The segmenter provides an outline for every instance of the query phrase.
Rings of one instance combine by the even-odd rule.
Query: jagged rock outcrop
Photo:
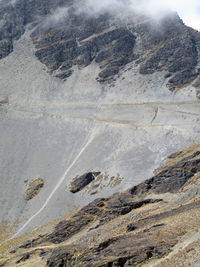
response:
[[[198,63],[199,43],[200,37],[198,33],[189,28],[185,27],[177,15],[171,15],[162,21],[158,28],[151,25],[151,21],[146,22],[140,21],[135,25],[132,21],[128,26],[122,20],[119,25],[114,25],[114,29],[108,27],[111,23],[112,17],[108,15],[102,15],[98,17],[88,18],[84,15],[76,14],[73,8],[69,10],[67,18],[68,24],[64,21],[62,25],[57,25],[55,28],[45,29],[38,28],[32,35],[33,40],[37,48],[36,56],[53,71],[58,70],[56,76],[64,79],[71,75],[73,66],[76,65],[82,67],[88,66],[93,61],[97,62],[102,70],[99,74],[98,80],[102,82],[109,80],[118,73],[120,69],[130,62],[136,60],[140,66],[140,74],[151,74],[155,72],[164,70],[170,72],[165,78],[169,78],[168,85],[171,90],[179,88],[195,80],[200,73],[196,68]],[[140,39],[140,48],[134,49],[137,39]],[[97,37],[95,35],[106,30],[106,32]]]
[[[4,0],[0,2],[0,16],[1,20],[0,33],[0,59],[5,57],[13,51],[13,41],[19,39],[25,31],[25,26],[29,23],[33,22],[42,16],[49,14],[51,10],[57,7],[73,1],[67,0],[45,1],[41,2],[36,0],[31,0],[27,1],[23,0],[15,1],[4,1]]]
[[[99,64],[102,70],[99,75],[100,81],[104,81],[118,73],[120,68],[133,60],[135,56],[133,51],[136,37],[132,34],[124,27],[110,27],[110,15],[102,15],[97,18],[88,18],[83,15],[75,15],[72,10],[67,19],[69,23],[49,29],[42,29],[38,28],[32,35],[32,38],[37,48],[36,55],[41,62],[48,66],[49,69],[53,71],[59,70],[56,76],[64,79],[71,75],[73,66],[86,67],[94,61]]]
[[[39,60],[48,67],[49,71],[55,76],[63,80],[65,80],[72,75],[74,67],[84,68],[94,62],[98,63],[101,70],[98,77],[96,77],[99,82],[112,81],[114,76],[130,62],[135,61],[140,65],[140,74],[151,74],[155,72],[164,70],[169,73],[164,77],[168,80],[168,86],[171,91],[193,82],[199,75],[198,62],[200,46],[200,34],[196,31],[190,28],[186,27],[176,14],[171,14],[162,20],[159,25],[155,26],[151,20],[143,17],[135,21],[131,20],[126,23],[123,19],[107,13],[94,14],[94,16],[88,16],[85,11],[80,11],[77,2],[70,0],[45,1],[42,5],[39,1],[26,1],[20,0],[14,4],[2,2],[0,13],[5,14],[1,28],[0,43],[0,58],[6,57],[13,49],[13,40],[18,39],[24,32],[26,24],[34,22],[36,26],[31,36],[36,48],[36,55]],[[56,22],[51,21],[52,11],[61,6],[67,7],[66,14],[60,21]],[[133,14],[136,18],[138,14]]]
[[[150,190],[153,192],[157,193],[176,192],[192,177],[197,173],[200,171],[200,158],[193,160],[192,159],[199,155],[199,150],[198,152],[193,154],[192,156],[184,158],[179,162],[176,164],[164,170],[157,175],[146,181],[138,186],[135,186],[130,190],[131,194],[137,195],[144,194]]]
[[[153,73],[155,71],[159,71],[163,69],[169,72],[166,76],[166,78],[169,78],[168,85],[171,89],[182,86],[193,81],[199,74],[199,70],[196,70],[198,60],[199,46],[199,34],[191,29],[189,28],[185,28],[181,22],[177,20],[176,23],[168,18],[163,21],[162,28],[162,34],[156,36],[157,43],[155,43],[149,35],[153,32],[148,31],[148,27],[145,28],[144,33],[145,38],[150,40],[149,45],[146,49],[152,49],[154,53],[150,52],[149,57],[140,67],[140,72],[143,74]]]
[[[125,235],[118,238],[114,238],[100,244],[96,247],[92,249],[88,249],[84,256],[84,254],[76,261],[73,256],[70,252],[64,252],[64,247],[59,251],[55,250],[50,257],[47,262],[47,266],[51,267],[63,265],[61,266],[78,266],[80,259],[81,261],[81,266],[96,266],[100,267],[107,266],[118,266],[116,267],[125,266],[135,266],[153,258],[160,258],[169,253],[172,246],[176,244],[176,239],[171,236],[171,240],[167,243],[160,244],[151,240],[142,233],[140,234],[136,234],[129,237]],[[111,257],[110,251],[114,252]]]

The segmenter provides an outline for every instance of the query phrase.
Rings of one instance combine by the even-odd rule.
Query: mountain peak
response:
[[[150,17],[140,15],[136,13],[132,13],[127,17],[115,15],[110,13],[88,14],[79,8],[80,4],[74,6],[73,1],[47,1],[41,5],[38,1],[17,1],[14,5],[10,4],[2,8],[1,11],[4,17],[1,29],[1,42],[0,40],[1,52],[0,57],[4,59],[13,49],[13,40],[19,38],[24,32],[27,23],[33,23],[33,31],[31,35],[32,40],[36,48],[36,56],[41,62],[47,66],[51,74],[63,80],[65,80],[72,75],[74,67],[83,68],[96,61],[100,68],[99,74],[96,78],[100,82],[112,81],[115,75],[129,63],[134,61],[139,67],[140,74],[151,74],[158,71],[163,71],[167,72],[165,76],[168,82],[168,86],[170,90],[175,90],[184,86],[194,81],[199,74],[198,66],[200,34],[184,25],[175,12],[167,15],[157,22]]]

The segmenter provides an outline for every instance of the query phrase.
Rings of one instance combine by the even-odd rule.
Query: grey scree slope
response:
[[[170,154],[199,140],[200,136],[199,73],[199,64],[200,34],[184,25],[176,14],[170,14],[160,26],[161,30],[156,28],[153,22],[147,18],[134,16],[134,21],[107,14],[101,14],[89,18],[81,13],[77,14],[71,6],[73,1],[45,1],[41,7],[40,1],[26,0],[6,3],[2,0],[0,4],[0,14],[5,14],[0,22],[0,129],[1,133],[0,144],[0,177],[1,181],[0,194],[0,220],[6,220],[11,224],[18,222],[17,229],[22,229],[21,233],[35,228],[85,205],[96,198],[110,195],[115,192],[126,189],[152,176],[154,171]],[[120,175],[122,181],[116,187],[106,186],[106,182],[102,181],[97,193],[92,196],[86,189],[73,195],[68,188],[73,178],[88,171],[100,171],[109,177]],[[25,194],[27,187],[25,180],[30,182],[39,177],[44,178],[44,186],[38,195],[29,201],[25,201]],[[59,6],[67,6],[69,10],[68,16],[60,22],[49,26],[47,22],[51,20],[53,11]]]

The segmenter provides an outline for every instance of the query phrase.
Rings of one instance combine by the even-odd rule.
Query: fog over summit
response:
[[[170,5],[164,3],[156,0],[107,0],[109,1],[104,0],[100,1],[94,0],[85,0],[81,1],[77,0],[73,2],[78,14],[78,12],[83,12],[91,16],[95,16],[99,14],[107,12],[113,15],[121,16],[123,18],[130,16],[135,14],[148,17],[157,21],[168,15],[173,11],[170,7]],[[54,12],[55,19],[58,23],[59,17],[62,20],[65,15],[67,16],[68,11],[65,7],[56,9]]]
[[[184,0],[175,0],[177,1],[169,0],[161,0],[163,1],[157,0],[121,0],[97,1],[87,0],[86,2],[89,8],[93,10],[94,12],[98,12],[104,10],[108,10],[112,12],[117,9],[123,10],[123,8],[127,8],[129,11],[132,10],[139,13],[149,16],[157,20],[157,19],[161,18],[167,14],[171,11],[176,11],[181,17],[186,24],[197,29],[200,29],[200,4],[198,0],[190,0],[192,1]]]
[[[88,0],[78,1],[74,1],[77,13],[84,12],[90,16],[93,16],[105,12],[109,12],[110,14],[120,16],[125,19],[130,16],[135,14],[144,16],[148,17],[158,23],[165,17],[169,15],[173,12],[177,12],[183,21],[189,26],[193,27],[198,30],[200,26],[200,5],[198,0],[190,0],[192,1],[184,0],[173,1],[171,0],[165,0],[161,1],[157,0],[110,0],[108,1],[104,0],[100,1],[94,0]],[[66,17],[68,13],[68,8],[63,7],[53,11],[51,17],[46,21],[53,23],[58,23]]]

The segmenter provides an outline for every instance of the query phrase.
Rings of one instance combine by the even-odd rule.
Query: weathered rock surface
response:
[[[61,26],[55,29],[45,30],[41,37],[41,30],[39,29],[32,34],[32,37],[37,49],[36,55],[41,62],[48,66],[49,69],[53,71],[60,70],[56,76],[62,78],[62,75],[66,75],[66,79],[70,75],[73,66],[86,67],[94,61],[99,64],[102,70],[98,76],[102,79],[99,81],[105,81],[119,72],[120,68],[130,62],[134,59],[134,54],[133,50],[135,43],[135,36],[128,31],[125,27],[115,28],[109,28],[109,23],[110,17],[105,15],[98,18],[88,18],[80,15],[76,16],[71,14],[70,28],[67,26]]]
[[[47,262],[47,266],[61,266],[58,264],[65,264],[62,266],[78,266],[80,260],[82,266],[119,266],[135,266],[153,258],[160,258],[169,253],[170,252],[170,248],[176,244],[176,239],[171,236],[171,240],[167,243],[160,244],[148,238],[143,232],[142,233],[129,236],[122,236],[118,238],[109,239],[105,242],[101,243],[96,247],[85,252],[76,260],[70,252],[63,252],[64,248],[59,251],[55,250],[49,258]]]
[[[137,195],[144,194],[150,190],[153,192],[157,193],[176,192],[192,177],[197,173],[200,171],[200,160],[199,158],[194,160],[190,159],[190,161],[187,156],[186,158],[182,160],[178,163],[174,165],[163,171],[157,175],[147,180],[143,183],[137,186],[135,186],[130,190],[131,194]],[[194,159],[196,155],[196,152],[193,156]],[[197,156],[199,153],[198,151]]]
[[[93,61],[97,62],[102,70],[99,74],[99,81],[102,82],[108,80],[118,73],[120,69],[130,62],[136,60],[140,63],[140,74],[151,74],[155,72],[164,70],[170,72],[166,78],[171,76],[168,82],[168,86],[172,90],[179,88],[195,80],[199,74],[196,68],[198,62],[199,44],[200,37],[198,33],[189,28],[185,27],[181,20],[175,15],[170,16],[163,20],[161,24],[162,32],[151,25],[149,21],[145,23],[141,22],[139,26],[135,26],[133,22],[128,26],[122,21],[119,25],[114,25],[115,29],[109,28],[111,23],[112,17],[108,15],[102,15],[99,17],[89,18],[79,14],[77,16],[73,8],[69,10],[67,20],[70,27],[66,26],[66,22],[62,25],[57,25],[56,29],[40,29],[40,26],[32,35],[32,37],[37,49],[36,55],[40,61],[47,65],[51,71],[59,70],[58,78],[67,78],[70,74],[71,68],[75,65],[82,67],[88,66]],[[141,42],[139,48],[135,49],[134,48],[138,38]],[[106,30],[106,32],[98,36],[99,33]]]
[[[54,232],[47,238],[47,242],[48,241],[55,243],[60,243],[68,239],[75,234],[83,229],[91,223],[98,219],[99,221],[98,227],[120,216],[128,213],[135,209],[139,208],[145,205],[162,201],[161,199],[147,199],[142,201],[134,202],[124,197],[124,199],[118,196],[117,199],[103,199],[98,199],[91,203],[87,206],[82,209],[81,211],[74,215],[70,221],[62,222],[57,225]],[[105,204],[107,201],[107,205]]]
[[[172,90],[178,87],[179,88],[182,86],[195,80],[199,73],[196,69],[197,64],[198,60],[199,42],[199,34],[189,28],[184,28],[182,22],[177,20],[167,19],[163,21],[162,30],[162,34],[156,36],[155,40],[157,41],[156,45],[152,38],[155,38],[149,36],[153,33],[151,32],[148,33],[148,26],[144,27],[144,37],[147,38],[149,46],[145,49],[153,49],[153,53],[150,51],[149,58],[141,65],[140,72],[144,74],[151,73],[155,71],[159,71],[162,69],[168,71],[169,73],[166,78],[170,77],[168,84],[169,88]]]
[[[42,178],[38,178],[32,181],[28,184],[28,188],[27,188],[25,196],[25,200],[29,201],[30,200],[36,196],[38,193],[39,195],[40,190],[43,188],[44,184],[44,180]]]
[[[50,13],[50,10],[67,3],[72,2],[69,0],[43,1],[43,4],[39,1],[32,0],[26,1],[22,0],[16,1],[6,1],[2,0],[0,4],[0,16],[1,20],[0,33],[0,59],[5,57],[13,51],[13,41],[19,39],[25,31],[25,26],[29,23],[33,22],[39,18],[39,17],[44,16]]]
[[[49,71],[59,78],[65,80],[72,75],[74,66],[81,68],[87,67],[93,62],[98,63],[101,70],[96,80],[103,82],[112,80],[115,75],[129,63],[136,60],[140,67],[140,74],[151,74],[158,71],[167,71],[168,86],[171,91],[193,82],[199,76],[198,63],[200,44],[200,34],[190,28],[186,27],[176,14],[171,14],[162,21],[158,27],[154,26],[152,21],[143,17],[135,22],[131,20],[125,22],[123,18],[114,17],[110,14],[106,14],[102,13],[98,15],[89,16],[83,11],[79,11],[76,1],[68,0],[46,1],[42,4],[38,1],[27,1],[21,0],[13,4],[2,1],[1,4],[0,14],[7,14],[3,16],[3,21],[0,31],[0,58],[6,57],[9,53],[13,51],[13,40],[17,39],[24,33],[26,24],[34,22],[36,27],[31,36],[36,48],[36,55],[39,60],[48,67]],[[53,16],[52,10],[63,6],[66,8],[66,14],[60,21],[56,22],[50,21]]]
[[[76,193],[80,191],[94,180],[96,179],[94,178],[100,174],[100,172],[89,172],[85,174],[75,178],[73,180],[71,183],[70,187],[70,191],[73,193]]]

